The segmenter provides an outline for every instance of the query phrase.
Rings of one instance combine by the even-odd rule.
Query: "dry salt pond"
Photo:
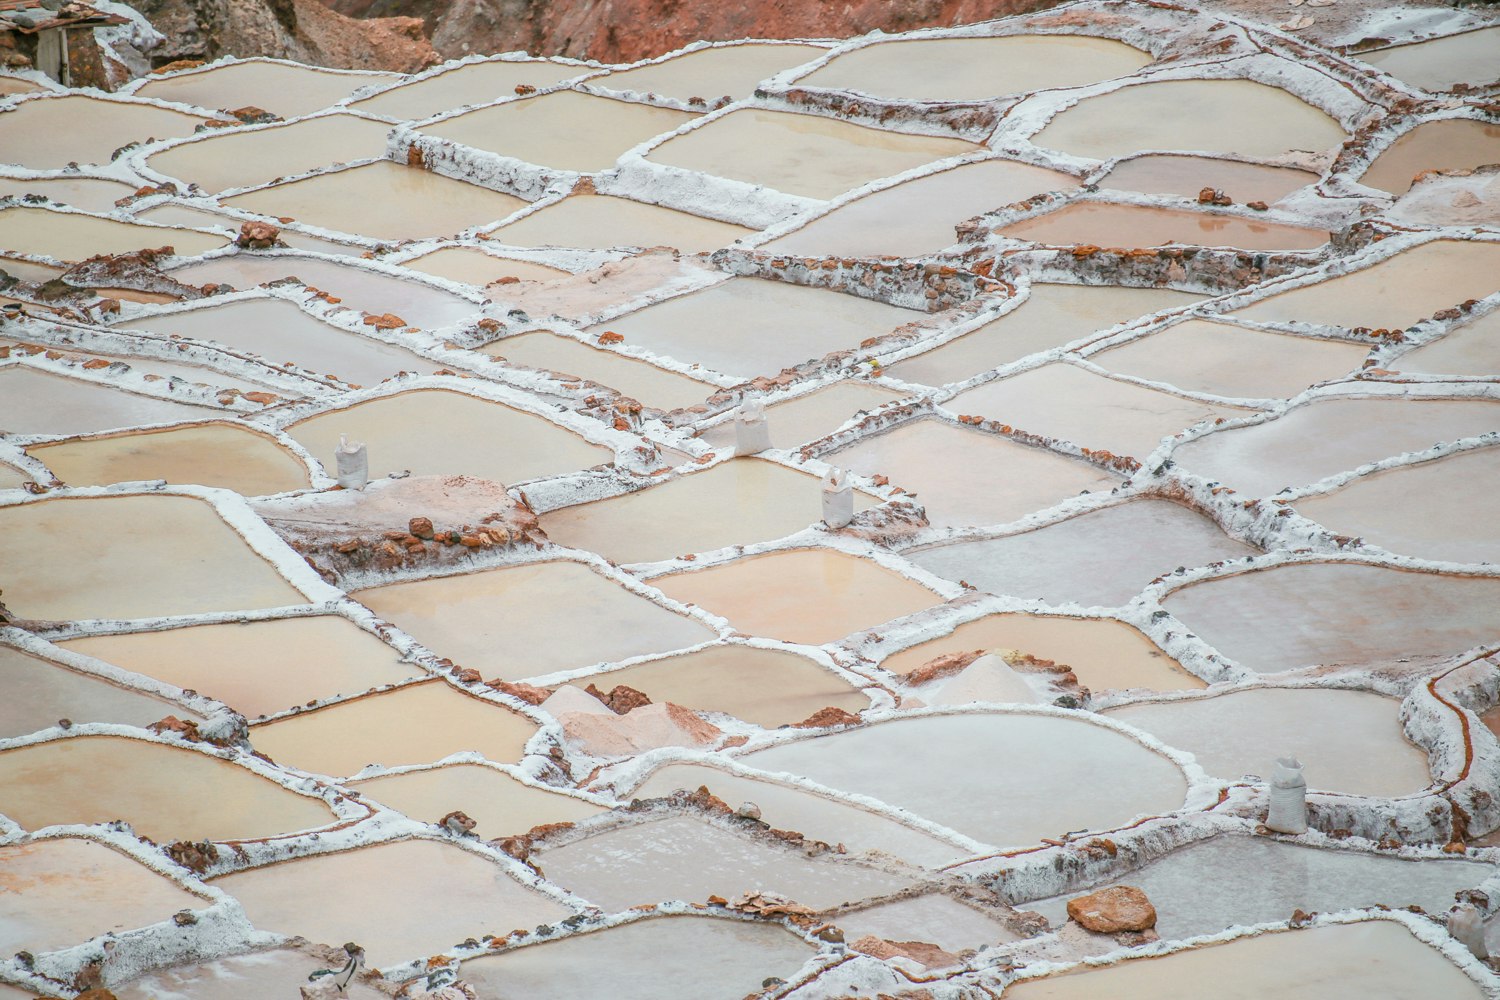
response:
[[[1233,9],[1084,0],[1061,9],[909,34],[693,45],[630,65],[478,53],[412,74],[341,71],[258,57],[152,74],[109,95],[0,73],[0,809],[0,997],[160,999],[510,997],[1018,1000],[1194,996],[1441,1000],[1500,997],[1499,904],[1500,539],[1496,539],[1500,246],[1485,203],[1500,125],[1492,99],[1497,12],[1299,6],[1306,27],[1274,31]]]

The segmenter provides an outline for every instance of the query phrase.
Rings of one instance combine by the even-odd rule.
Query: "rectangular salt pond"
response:
[[[1469,119],[1448,119],[1425,122],[1404,133],[1378,156],[1360,180],[1362,184],[1399,195],[1409,191],[1416,175],[1429,170],[1467,170],[1489,164],[1500,163],[1500,125]],[[1496,33],[1496,42],[1500,44],[1500,33]]]
[[[931,943],[951,953],[957,953],[966,949],[978,949],[1019,940],[1018,936],[997,920],[942,893],[933,892],[835,915],[834,921],[844,932],[846,940],[853,941],[869,933],[893,941],[916,940]]]
[[[828,51],[825,47],[805,44],[773,44],[713,45],[632,69],[620,70],[589,81],[589,85],[612,90],[656,95],[682,101],[716,102],[720,97],[740,98],[750,96],[757,84],[782,71],[817,59]]]
[[[1271,204],[1318,179],[1318,174],[1297,168],[1256,164],[1230,159],[1172,154],[1144,154],[1122,160],[1097,182],[1101,188],[1196,199],[1205,186],[1221,191],[1238,204],[1259,201]]]
[[[143,727],[174,713],[180,718],[193,716],[178,705],[57,664],[6,645],[0,645],[0,687],[7,695],[0,703],[0,739],[8,739],[56,726],[62,718],[76,723],[109,722]]]
[[[755,231],[751,229],[625,198],[594,195],[575,194],[492,232],[491,237],[498,243],[522,248],[555,246],[588,249],[669,246],[687,253],[700,253],[728,246]]]
[[[131,223],[81,214],[51,211],[39,208],[15,207],[0,211],[0,247],[16,253],[51,257],[63,261],[74,262],[102,254],[116,255],[169,246],[179,255],[189,256],[225,246],[227,241],[224,235]]]
[[[248,997],[295,997],[313,971],[338,963],[320,960],[305,946],[301,948],[275,949],[225,957],[212,962],[156,970],[127,984],[112,984],[118,1000],[243,1000]],[[340,1000],[385,1000],[386,995],[356,979],[345,987]]]
[[[481,349],[481,353],[528,367],[579,377],[611,388],[648,406],[668,411],[702,402],[719,388],[714,384],[693,379],[617,352],[591,347],[574,339],[545,332],[533,332],[497,341]]]
[[[933,161],[976,151],[981,148],[964,140],[913,135],[871,128],[831,118],[788,112],[743,108],[666,141],[648,153],[647,160],[756,185],[763,185],[791,195],[826,200],[882,177],[891,176]]]
[[[837,350],[855,348],[862,342],[926,314],[845,293],[766,279],[736,277],[714,286],[655,304],[590,329],[590,333],[617,332],[624,336],[625,342],[740,378],[772,373],[820,357]]]
[[[1030,241],[1045,245],[1096,245],[1135,248],[1174,245],[1222,247],[1264,251],[1310,250],[1328,242],[1328,231],[1261,221],[1225,213],[1084,201],[1000,227],[994,232],[1013,239]]]
[[[249,497],[308,488],[309,476],[305,465],[271,436],[236,424],[213,423],[154,431],[126,433],[31,447],[29,454],[46,464],[56,477],[72,486],[109,485],[115,483],[160,480],[179,485],[201,485],[233,490]]]
[[[283,118],[298,117],[326,107],[369,85],[398,82],[401,76],[388,73],[329,72],[315,67],[253,59],[198,71],[151,77],[131,94],[135,97],[189,104],[208,109],[234,110],[250,104]]]
[[[419,822],[436,823],[453,810],[462,811],[477,823],[477,835],[489,838],[526,833],[538,825],[578,821],[608,810],[588,801],[527,784],[498,769],[479,764],[456,764],[406,772],[347,783],[365,797],[397,809]]]
[[[31,179],[0,177],[0,196],[22,197],[28,194],[39,194],[52,201],[90,212],[112,212],[116,201],[131,196],[136,190],[135,186],[114,180],[63,176]]]
[[[203,120],[198,116],[123,98],[106,100],[74,94],[23,101],[0,114],[0,131],[7,137],[0,160],[32,170],[64,169],[71,161],[81,164],[107,164],[116,149],[151,138],[165,139],[189,136]]]
[[[222,415],[220,410],[118,390],[105,384],[41,372],[21,366],[0,367],[0,426],[12,434],[71,435],[163,422],[202,419]]]
[[[808,393],[765,406],[765,417],[773,447],[788,449],[825,437],[844,424],[884,404],[902,398],[901,394],[871,382],[842,380]],[[732,418],[704,431],[701,438],[716,448],[734,448],[737,422]]]
[[[383,156],[389,124],[347,114],[333,114],[275,126],[250,130],[228,129],[196,141],[180,144],[150,155],[145,162],[150,169],[188,183],[195,183],[208,192],[253,186],[332,165]]]
[[[416,121],[462,106],[484,104],[516,96],[518,86],[541,88],[593,71],[588,67],[567,65],[539,60],[512,60],[490,59],[456,67],[415,82],[388,89],[376,95],[354,102],[349,106],[360,111],[398,121]]]
[[[567,271],[532,262],[495,256],[473,247],[453,246],[433,251],[403,262],[402,266],[425,274],[482,287],[487,286],[506,278],[513,278],[523,281],[546,281],[568,275]]]
[[[525,207],[527,203],[516,197],[452,179],[418,168],[381,160],[369,164],[241,194],[224,200],[227,207],[274,217],[290,217],[316,227],[392,241],[453,235],[475,227],[489,226]]]
[[[1448,90],[1460,83],[1478,85],[1500,79],[1500,68],[1496,65],[1495,54],[1500,43],[1500,27],[1488,27],[1416,43],[1360,53],[1354,57],[1412,85],[1434,91]]]
[[[1428,342],[1393,361],[1392,366],[1403,371],[1487,377],[1500,370],[1500,311],[1494,311],[1480,318],[1471,320],[1452,328],[1439,339]]]

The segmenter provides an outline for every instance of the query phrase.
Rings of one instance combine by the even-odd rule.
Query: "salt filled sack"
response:
[[[339,486],[351,489],[361,489],[368,481],[368,461],[366,445],[362,443],[350,443],[345,435],[340,435],[340,440],[336,450],[336,478]]]

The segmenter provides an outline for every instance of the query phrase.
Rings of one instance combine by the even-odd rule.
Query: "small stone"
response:
[[[455,836],[462,836],[468,834],[477,826],[477,822],[461,811],[456,810],[447,814],[439,821],[439,825]]]
[[[1156,911],[1144,892],[1138,888],[1129,886],[1115,886],[1069,900],[1067,904],[1068,916],[1090,932],[1110,934],[1148,930],[1154,927],[1157,919]]]
[[[753,802],[745,801],[736,811],[736,815],[742,818],[753,820],[760,820],[762,815],[760,807]]]
[[[198,917],[190,910],[185,909],[173,914],[173,922],[178,926],[190,926],[198,923]]]
[[[411,535],[424,540],[432,540],[435,535],[434,527],[432,521],[425,517],[412,517],[409,522],[408,529]]]

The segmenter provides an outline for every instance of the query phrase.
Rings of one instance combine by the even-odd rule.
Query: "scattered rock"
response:
[[[281,229],[268,223],[248,221],[242,224],[235,245],[243,249],[261,250],[286,246],[279,239]]]
[[[477,822],[461,811],[455,810],[443,816],[439,823],[446,831],[455,836],[463,836],[468,834],[477,826]]]
[[[486,682],[487,686],[532,705],[540,706],[554,693],[549,689],[521,682],[511,682],[497,678]]]
[[[946,968],[961,963],[961,958],[931,943],[916,941],[892,941],[873,935],[865,935],[849,944],[852,950],[881,959],[902,958],[912,960],[929,969]]]
[[[1145,931],[1154,928],[1157,917],[1156,911],[1144,892],[1138,888],[1129,886],[1115,886],[1069,900],[1067,904],[1067,912],[1070,918],[1089,931],[1105,934]]]
[[[859,725],[861,721],[859,717],[839,708],[833,707],[825,707],[801,722],[793,724],[792,728],[804,728],[808,729],[853,726]]]
[[[594,697],[616,714],[624,715],[635,709],[652,704],[651,699],[642,692],[624,685],[618,685],[606,694],[591,683],[583,690],[588,694]]]

